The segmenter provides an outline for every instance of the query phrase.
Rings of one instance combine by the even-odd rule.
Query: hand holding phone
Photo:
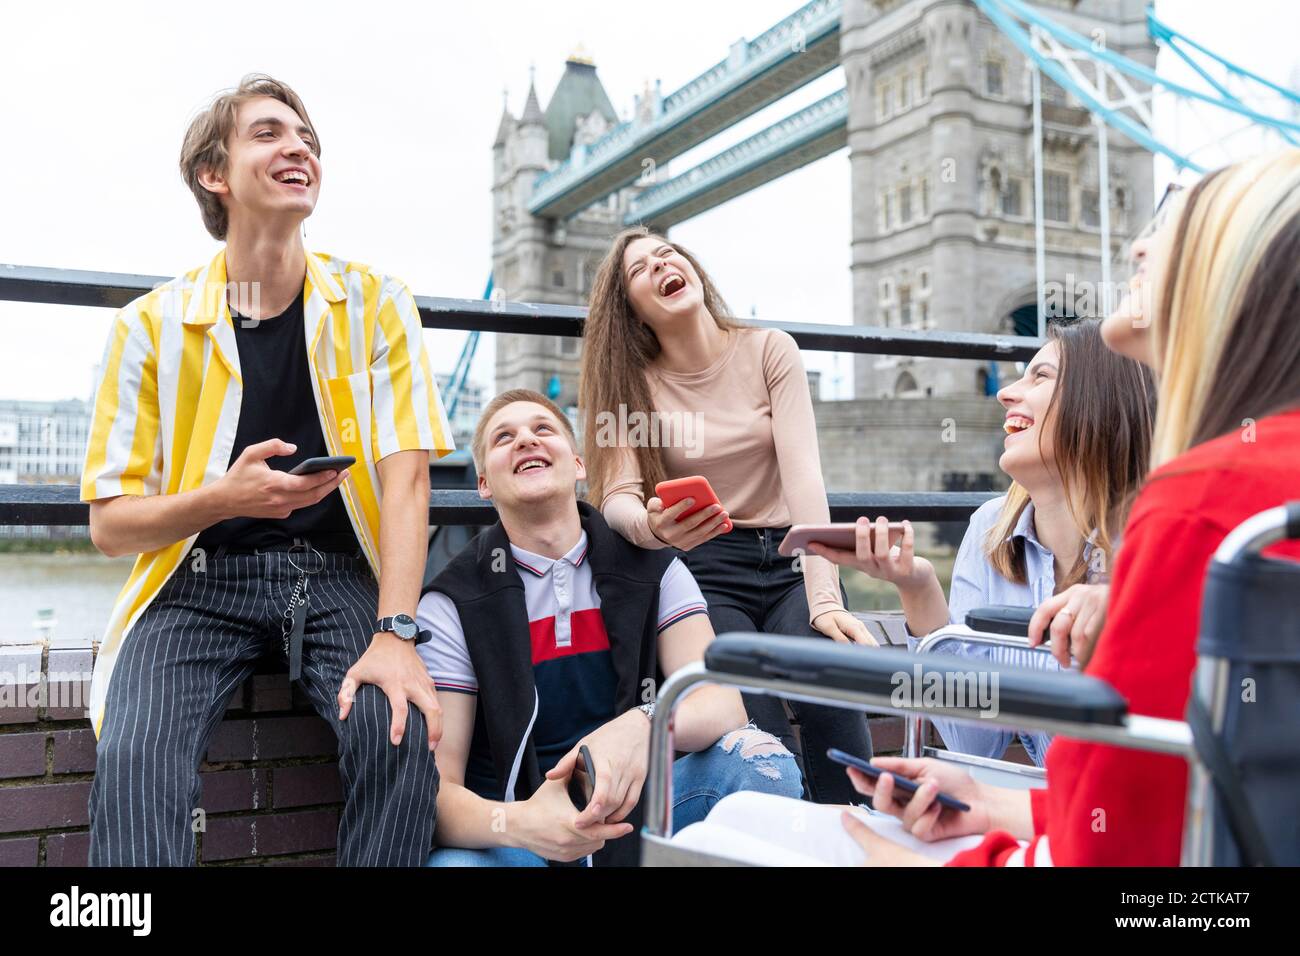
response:
[[[915,554],[915,533],[909,521],[891,522],[881,515],[874,523],[862,516],[853,526],[854,540],[848,547],[827,546],[814,536],[807,541],[807,552],[827,559],[838,565],[853,567],[872,577],[892,583],[901,590],[917,594],[937,590],[941,597],[934,568],[928,560]],[[947,613],[945,603],[943,614]]]
[[[1027,792],[980,784],[966,769],[952,762],[927,758],[879,757],[869,763],[870,773],[852,765],[847,772],[854,789],[869,799],[874,810],[896,817],[912,836],[928,842],[961,836],[980,835],[996,830],[1005,830],[1020,839],[1028,839],[1034,834]],[[941,795],[965,808],[956,809],[941,800]],[[905,783],[912,785],[912,794],[902,793]]]
[[[780,554],[787,557],[792,556],[798,551],[809,554],[809,544],[814,543],[842,551],[855,552],[857,545],[857,523],[797,524],[790,528],[778,549]],[[904,522],[887,522],[888,533],[887,548],[899,543],[904,535]],[[875,525],[870,525],[868,534],[871,548],[874,550],[877,532]]]
[[[648,523],[653,534],[666,544],[686,552],[717,535],[732,530],[733,524],[707,480],[702,475],[662,481],[656,485],[656,496],[647,503]]]
[[[851,767],[870,777],[873,781],[878,779],[882,772],[888,772],[861,758],[835,748],[829,748],[826,755],[832,760],[844,766]],[[918,784],[904,776],[891,772],[895,788],[894,801],[906,805],[919,788]],[[940,791],[936,796],[936,801],[944,807],[961,812],[970,812],[970,805]]]
[[[594,765],[591,753],[587,745],[583,743],[579,750],[579,756],[573,771],[570,775],[567,786],[569,796],[575,807],[580,813],[586,809],[595,790],[596,780]]]
[[[272,438],[245,447],[222,477],[214,485],[217,506],[223,518],[240,517],[282,519],[298,509],[316,504],[337,490],[346,477],[346,469],[356,461],[352,456],[308,458],[289,472],[271,466],[270,459],[292,455],[298,450],[294,443]]]

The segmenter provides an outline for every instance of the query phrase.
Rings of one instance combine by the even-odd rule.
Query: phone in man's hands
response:
[[[569,777],[567,786],[568,794],[576,809],[580,812],[586,809],[594,792],[596,779],[594,765],[588,745],[582,744],[579,750],[579,756]]]
[[[306,459],[288,471],[289,474],[299,476],[313,474],[329,470],[341,471],[356,463],[356,459],[352,456],[321,456]]]

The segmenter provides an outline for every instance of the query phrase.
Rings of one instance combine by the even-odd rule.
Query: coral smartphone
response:
[[[689,476],[664,481],[657,484],[655,490],[665,509],[670,507],[689,497],[696,503],[676,520],[680,521],[712,505],[722,505],[707,480],[702,476]],[[732,531],[732,523],[729,518],[723,526],[723,532]]]
[[[340,471],[354,464],[356,460],[354,456],[325,456],[305,459],[287,473],[300,476],[313,474],[328,470],[335,470]]]
[[[827,524],[802,524],[793,526],[787,533],[779,548],[779,554],[790,557],[798,550],[809,554],[808,544],[814,542],[833,548],[853,552],[856,548],[856,525],[852,523],[831,523]],[[901,522],[889,522],[889,545],[892,546],[902,539],[903,527]],[[874,523],[872,529],[872,543],[874,548]]]
[[[883,770],[865,760],[835,748],[831,748],[826,751],[829,758],[842,765],[854,768],[876,780]],[[898,802],[906,804],[919,787],[914,781],[893,772],[896,789],[895,795]],[[969,805],[940,791],[935,798],[942,806],[965,813],[971,809]],[[902,794],[907,794],[906,800],[902,798]]]

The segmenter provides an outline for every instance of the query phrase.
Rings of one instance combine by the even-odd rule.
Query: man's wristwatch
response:
[[[640,705],[636,708],[645,714],[648,720],[653,722],[655,711],[655,704],[654,701]]]
[[[393,616],[381,618],[377,621],[374,629],[375,633],[385,632],[390,633],[405,641],[410,641],[416,644],[422,644],[432,638],[432,632],[427,630],[421,630],[413,618],[405,614],[398,614]]]

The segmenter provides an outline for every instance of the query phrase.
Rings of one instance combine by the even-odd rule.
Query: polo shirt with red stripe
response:
[[[585,530],[575,546],[556,560],[511,545],[512,554],[525,590],[538,712],[533,729],[534,746],[542,773],[546,772],[583,737],[615,717],[616,677],[590,564],[585,560],[588,542]],[[433,632],[433,640],[417,647],[439,691],[477,693],[478,686],[455,605],[445,594],[432,590],[422,597],[417,613],[418,625]],[[694,614],[707,613],[707,605],[692,575],[680,559],[673,559],[660,581],[658,632]],[[471,787],[476,774],[467,767],[466,785]]]

